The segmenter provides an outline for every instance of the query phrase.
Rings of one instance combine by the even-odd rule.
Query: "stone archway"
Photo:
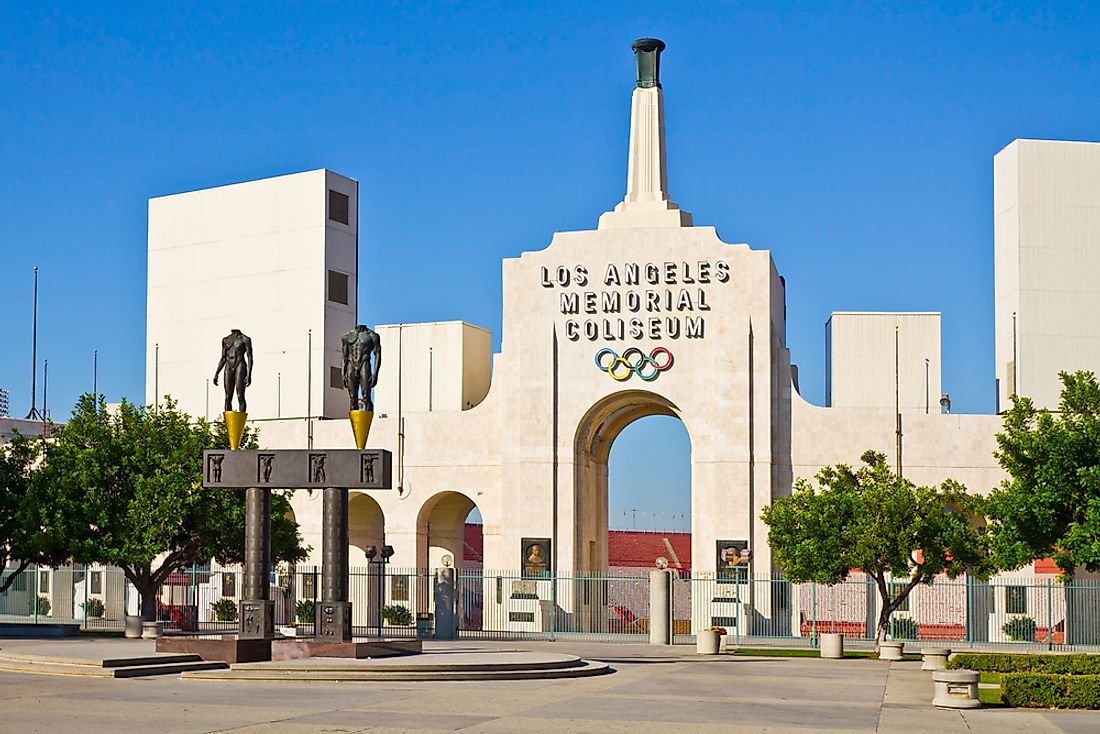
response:
[[[417,568],[437,568],[443,566],[443,557],[449,555],[452,559],[452,565],[456,568],[462,568],[464,555],[464,537],[466,520],[472,510],[477,506],[475,502],[464,494],[454,491],[444,491],[430,497],[422,506],[417,517]]]
[[[575,569],[596,574],[606,572],[608,565],[608,461],[612,445],[623,430],[635,421],[654,415],[671,416],[683,420],[680,409],[668,399],[653,392],[642,390],[626,390],[605,397],[592,406],[580,421],[576,432],[574,444],[574,518],[573,556]],[[690,428],[684,423],[690,437]]]

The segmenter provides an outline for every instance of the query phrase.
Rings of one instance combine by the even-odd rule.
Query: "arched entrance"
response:
[[[581,420],[577,430],[574,447],[574,465],[575,469],[573,558],[578,571],[594,574],[606,574],[608,567],[608,463],[612,445],[625,428],[636,421],[649,416],[670,416],[683,420],[678,407],[666,398],[648,391],[630,390],[608,396],[596,403]],[[656,448],[649,460],[661,461],[660,450]]]
[[[348,509],[349,580],[349,592],[353,605],[353,627],[370,629],[378,627],[380,605],[386,603],[382,596],[382,569],[379,563],[369,563],[365,551],[372,545],[379,551],[385,543],[385,521],[382,509],[374,498],[363,492],[352,490],[349,494]]]
[[[438,568],[444,566],[444,556],[450,556],[450,565],[459,570],[463,565],[465,556],[465,530],[468,519],[476,508],[476,503],[464,494],[453,491],[443,491],[429,498],[421,507],[417,521],[417,568]]]

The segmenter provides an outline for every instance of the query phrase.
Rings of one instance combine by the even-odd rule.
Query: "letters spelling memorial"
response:
[[[711,310],[709,298],[711,290],[730,283],[730,266],[725,260],[690,262],[609,263],[598,273],[593,273],[584,265],[549,267],[540,267],[540,283],[544,288],[559,289],[559,311],[564,316],[603,316],[603,318],[567,318],[564,323],[564,335],[571,341],[622,341],[628,339],[700,339],[705,337],[705,314]]]

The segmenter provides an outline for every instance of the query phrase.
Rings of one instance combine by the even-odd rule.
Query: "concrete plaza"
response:
[[[552,681],[337,683],[181,680],[176,676],[128,680],[0,672],[0,732],[141,732],[190,733],[209,732],[368,732],[394,734],[451,731],[478,733],[550,732],[554,734],[688,731],[706,734],[750,732],[972,732],[1065,732],[1073,734],[1100,731],[1100,712],[1066,712],[993,709],[959,712],[933,709],[930,673],[920,671],[918,662],[889,663],[867,660],[828,661],[810,658],[695,657],[693,648],[571,643],[490,643],[466,641],[428,644],[426,650],[523,649],[541,652],[567,653],[609,662],[618,672],[600,677]],[[51,652],[67,644],[50,643]]]

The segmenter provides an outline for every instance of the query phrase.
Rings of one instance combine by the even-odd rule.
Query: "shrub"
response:
[[[1035,640],[1037,623],[1031,618],[1027,616],[1013,616],[1001,627],[1005,634],[1013,641],[1023,641],[1030,642]]]
[[[982,672],[1003,673],[1046,673],[1072,675],[1100,675],[1100,655],[1071,654],[1063,655],[972,653],[959,653],[952,656],[946,667],[950,669],[968,669]]]
[[[406,607],[399,604],[393,604],[382,607],[381,614],[387,624],[393,626],[407,626],[412,624],[413,620],[413,613]]]
[[[47,595],[39,595],[31,605],[31,614],[36,614],[40,616],[45,616],[49,615],[51,608],[51,603]]]
[[[299,623],[313,623],[315,619],[315,602],[311,599],[303,599],[297,601],[295,605],[295,614],[296,618]]]
[[[223,622],[233,622],[237,620],[238,613],[237,604],[233,599],[223,597],[214,602],[210,605],[215,617],[216,621]]]
[[[103,603],[99,598],[88,598],[85,603],[81,605],[87,618],[99,618],[103,617],[105,609]]]
[[[895,640],[914,640],[918,639],[919,633],[919,627],[917,622],[911,618],[905,617],[895,617],[891,619],[890,632],[891,638]]]
[[[1003,675],[1001,683],[1003,702],[1011,706],[1039,708],[1093,709],[1100,709],[1100,675],[1061,675],[1045,673],[1011,673]]]

